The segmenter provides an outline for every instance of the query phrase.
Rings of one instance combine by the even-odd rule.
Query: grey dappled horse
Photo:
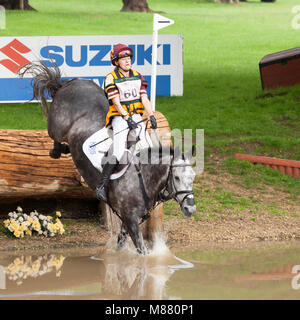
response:
[[[61,154],[70,152],[75,165],[88,185],[93,191],[99,185],[101,174],[92,164],[82,150],[82,146],[85,140],[97,131],[104,127],[106,115],[109,105],[103,89],[90,80],[78,79],[63,81],[58,67],[49,68],[40,63],[31,63],[23,68],[20,72],[20,77],[28,73],[33,76],[33,98],[40,99],[43,112],[47,119],[48,134],[54,141],[54,147],[49,154],[54,158],[59,158]],[[189,158],[169,148],[163,148],[157,149],[153,148],[141,153],[142,161],[138,164],[131,164],[125,174],[118,179],[110,181],[108,195],[109,205],[122,221],[121,231],[118,238],[118,247],[121,248],[125,245],[126,235],[129,234],[139,253],[144,254],[148,252],[139,226],[140,220],[145,218],[149,209],[154,207],[157,201],[164,201],[173,198],[178,202],[184,215],[189,217],[196,211],[192,188],[195,174],[190,164]],[[49,107],[47,100],[48,92],[53,100]],[[151,164],[147,159],[151,155]]]

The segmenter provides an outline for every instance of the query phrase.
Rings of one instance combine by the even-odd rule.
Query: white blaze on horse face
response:
[[[192,190],[193,188],[193,182],[195,177],[195,173],[190,164],[190,161],[187,159],[181,159],[181,158],[174,161],[175,168],[174,166],[173,170],[174,182],[176,190],[178,191],[187,190]],[[177,196],[180,201],[184,200],[185,194],[180,194]],[[194,196],[192,194],[187,197],[193,200]],[[183,165],[181,166],[175,166],[177,165]]]

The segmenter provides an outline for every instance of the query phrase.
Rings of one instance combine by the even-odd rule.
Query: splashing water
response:
[[[157,232],[154,236],[153,247],[149,255],[152,256],[158,256],[163,255],[170,254],[170,251],[166,244],[166,236],[165,234],[161,232]]]

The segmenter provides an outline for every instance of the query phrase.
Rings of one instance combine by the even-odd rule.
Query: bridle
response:
[[[190,164],[173,164],[174,160],[174,155],[170,165],[168,174],[165,187],[159,194],[155,206],[162,202],[169,201],[167,200],[174,199],[182,208],[183,203],[187,197],[194,194],[194,190],[177,190],[176,186],[174,181],[173,168],[178,167],[187,167],[192,165]],[[142,223],[150,217],[150,211],[151,209],[149,205],[149,198],[146,191],[141,173],[141,169],[139,165],[135,163],[135,167],[139,178],[139,182],[144,201],[146,210],[145,214],[141,219],[140,225]],[[180,202],[178,197],[181,194],[186,194]]]
[[[168,200],[173,199],[182,206],[183,203],[187,197],[194,194],[194,190],[177,190],[174,179],[173,168],[178,167],[187,167],[192,165],[190,164],[173,164],[174,160],[174,158],[173,158],[170,166],[167,180],[166,185],[166,186],[163,191],[160,192],[159,196],[161,201],[163,201],[163,202]],[[181,201],[178,197],[181,193],[185,195]]]

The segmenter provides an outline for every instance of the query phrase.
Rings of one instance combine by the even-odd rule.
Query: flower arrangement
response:
[[[51,254],[49,257],[47,254],[43,256],[40,256],[35,259],[31,256],[23,256],[15,258],[11,264],[5,268],[5,272],[7,275],[9,280],[16,281],[18,285],[22,284],[23,280],[24,280],[30,277],[35,278],[51,272],[55,270],[56,274],[56,277],[60,277],[61,273],[61,268],[63,264],[65,257],[62,255],[57,255]]]
[[[23,213],[23,209],[21,207],[17,207],[16,211],[11,212],[8,214],[9,218],[4,221],[4,227],[8,229],[15,237],[19,238],[23,238],[25,235],[32,236],[33,234],[42,235],[46,237],[50,236],[51,238],[57,234],[64,234],[65,230],[63,225],[59,218],[61,217],[61,213],[58,210],[56,213],[56,217],[55,222],[53,216],[47,216],[40,214],[35,210],[29,214]]]

